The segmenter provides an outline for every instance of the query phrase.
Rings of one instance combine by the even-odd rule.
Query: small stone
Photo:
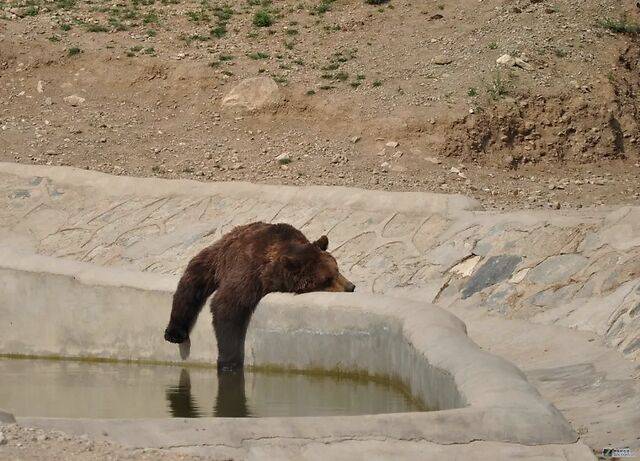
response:
[[[53,102],[51,97],[46,97],[44,102],[46,106],[47,105],[50,106],[54,103]]]
[[[46,434],[42,434],[38,436],[37,436],[36,440],[39,442],[43,442],[47,440],[48,440],[48,436]]]
[[[447,65],[452,63],[453,61],[453,59],[447,56],[438,56],[433,60],[434,64],[441,65]]]
[[[522,59],[519,58],[515,58],[514,63],[514,65],[521,68],[525,70],[532,70],[533,68],[531,65]]]
[[[506,67],[511,67],[515,65],[516,64],[516,60],[512,56],[508,54],[505,54],[497,58],[496,62],[497,64],[502,65]]]
[[[455,167],[451,167],[450,172],[456,174],[460,174],[461,170]]]
[[[335,155],[334,155],[331,161],[332,164],[342,164],[347,163],[348,160],[347,157],[341,154],[337,154]]]
[[[386,172],[388,171],[390,167],[390,163],[385,161],[380,166],[382,170],[382,171]]]
[[[360,136],[355,136],[350,139],[353,144],[354,142],[354,144],[358,142],[361,138]]]
[[[399,144],[399,143],[395,141],[390,141],[385,144],[387,146],[385,147],[396,148]]]
[[[8,444],[7,443],[7,439],[5,435],[1,432],[0,433],[0,445]]]
[[[85,102],[85,98],[82,97],[74,94],[63,98],[64,101],[70,105],[75,107]]]
[[[36,88],[38,93],[43,93],[44,91],[44,85],[42,81],[38,81]]]
[[[290,154],[288,153],[285,153],[281,154],[276,157],[276,161],[281,165],[285,165],[291,163],[292,160]]]
[[[277,84],[271,77],[255,77],[246,79],[242,81],[229,91],[222,101],[222,107],[236,107],[250,111],[258,110],[277,103],[280,99],[280,92]]]
[[[442,162],[438,158],[434,157],[425,157],[425,160],[431,163],[436,164],[441,164]]]

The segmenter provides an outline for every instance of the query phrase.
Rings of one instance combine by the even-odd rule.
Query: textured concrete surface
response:
[[[4,410],[0,409],[0,423],[15,423],[15,418],[13,414]]]
[[[311,237],[327,232],[332,250],[346,274],[359,285],[357,290],[433,302],[452,311],[466,322],[472,338],[485,348],[519,365],[543,395],[561,409],[590,447],[627,446],[640,450],[638,409],[640,337],[640,207],[501,213],[479,211],[474,201],[458,196],[372,192],[340,188],[302,188],[124,178],[71,169],[0,164],[0,244],[9,245],[12,249],[75,260],[155,274],[178,274],[192,255],[235,225],[257,220],[292,222]]]
[[[41,254],[156,273],[178,274],[191,256],[236,225],[256,220],[290,222],[312,237],[325,233],[330,237],[330,248],[351,280],[363,291],[411,297],[448,306],[467,302],[512,317],[595,332],[630,358],[638,358],[640,350],[640,207],[580,211],[499,213],[475,211],[476,203],[463,197],[431,194],[377,192],[343,188],[258,186],[244,183],[215,184],[120,177],[62,167],[43,167],[0,163],[0,243]],[[476,266],[469,276],[460,275],[460,265],[471,259]]]

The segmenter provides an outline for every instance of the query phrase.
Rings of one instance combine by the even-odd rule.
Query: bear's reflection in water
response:
[[[242,370],[222,372],[217,373],[217,383],[218,389],[215,404],[213,410],[213,417],[246,417],[251,416],[247,403],[244,372]],[[167,386],[166,395],[172,417],[195,418],[207,416],[198,406],[192,394],[190,373],[188,369],[182,368],[177,386]]]

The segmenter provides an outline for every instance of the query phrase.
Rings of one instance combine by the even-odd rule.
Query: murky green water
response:
[[[312,375],[278,372],[252,372],[218,375],[214,369],[169,366],[24,359],[0,359],[0,408],[10,410],[17,416],[115,418],[212,417],[316,416],[391,413],[426,410],[423,406],[389,383],[329,375]]]

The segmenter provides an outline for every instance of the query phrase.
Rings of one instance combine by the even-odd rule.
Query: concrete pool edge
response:
[[[385,297],[345,294],[315,293],[299,296],[272,293],[262,301],[254,319],[249,349],[255,346],[257,339],[299,328],[311,314],[329,319],[323,328],[358,327],[360,332],[373,325],[381,326],[381,319],[396,319],[404,337],[416,349],[430,366],[449,372],[468,407],[433,412],[330,418],[267,418],[263,420],[216,420],[209,422],[217,431],[216,437],[232,444],[239,431],[282,437],[304,436],[309,438],[366,436],[406,438],[448,444],[481,440],[520,443],[525,445],[574,443],[578,438],[568,423],[555,407],[543,400],[519,369],[505,360],[482,351],[467,337],[463,323],[451,314],[432,305]],[[5,353],[40,355],[75,355],[127,359],[178,360],[176,348],[162,341],[161,332],[169,310],[171,293],[176,278],[98,267],[88,264],[42,256],[7,252],[8,258],[1,262],[0,313],[13,324],[0,340],[0,352]],[[201,318],[194,332],[192,357],[195,362],[213,360],[214,341],[209,322]],[[272,356],[257,353],[252,348],[248,354],[249,363],[268,364]],[[135,317],[124,324],[116,319],[123,312],[116,307],[125,303],[136,308],[127,312]],[[126,424],[150,424],[170,428],[174,423],[167,421],[142,422],[137,420]],[[74,426],[74,421],[48,420],[47,425]],[[148,323],[142,330],[126,331],[126,326]],[[71,320],[86,332],[68,328]],[[31,301],[27,307],[23,305],[25,294]],[[59,313],[54,319],[50,315],[51,311]],[[276,420],[280,432],[274,432]],[[94,420],[98,426],[107,423]],[[31,424],[39,419],[28,418]],[[118,328],[110,328],[109,321]],[[129,339],[133,344],[122,344]]]
[[[257,197],[261,197],[266,200],[276,200],[284,205],[288,203],[305,203],[309,205],[334,203],[341,208],[347,208],[353,210],[386,210],[409,213],[419,211],[444,212],[451,213],[481,209],[478,200],[459,194],[443,194],[423,192],[399,192],[372,190],[341,186],[288,186],[242,182],[204,182],[186,179],[166,179],[151,177],[139,177],[117,176],[100,172],[65,166],[26,165],[8,162],[0,162],[0,172],[25,178],[46,177],[60,184],[93,187],[108,195],[130,194],[133,189],[138,196],[159,197],[167,194],[178,195],[210,196],[216,194],[243,199]]]

